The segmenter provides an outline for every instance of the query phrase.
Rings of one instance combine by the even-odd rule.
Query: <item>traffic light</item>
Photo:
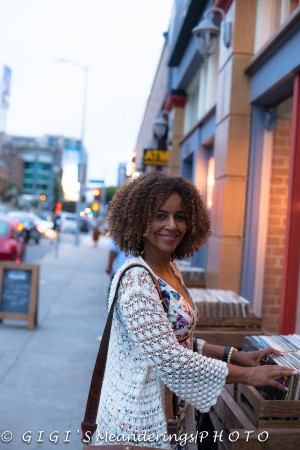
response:
[[[93,190],[94,200],[98,200],[98,202],[101,198],[101,196],[102,192],[100,188],[96,188]]]
[[[100,205],[97,203],[92,203],[91,208],[94,213],[98,212],[100,208]]]
[[[40,200],[41,202],[45,202],[47,198],[48,197],[44,194],[41,194],[40,196]]]
[[[54,211],[56,214],[60,214],[62,210],[62,204],[61,202],[57,202],[55,205]]]

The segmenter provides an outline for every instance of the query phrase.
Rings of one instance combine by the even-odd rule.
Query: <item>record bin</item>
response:
[[[189,291],[197,307],[199,314],[199,320],[194,331],[194,337],[205,340],[211,344],[220,345],[229,345],[240,349],[246,336],[253,335],[260,335],[264,334],[262,327],[262,319],[251,313],[249,301],[230,290],[202,289],[191,288]]]
[[[264,427],[273,428],[300,428],[300,400],[265,400],[258,390],[254,387],[241,384],[237,384],[237,401],[240,407],[255,426],[260,428]],[[299,442],[299,449],[300,447],[300,440]]]
[[[227,389],[233,386],[228,386],[222,390],[221,394],[218,398],[216,405],[213,406],[210,412],[210,416],[216,431],[219,433],[223,430],[223,442],[218,442],[218,450],[238,450],[242,449],[251,450],[298,450],[300,439],[300,428],[281,426],[281,422],[277,424],[276,428],[268,426],[255,426],[251,419],[234,397],[232,393]],[[268,432],[268,439],[263,442],[259,441],[258,436],[264,431]],[[235,432],[234,439],[239,432],[239,439],[232,443],[229,438],[232,432]]]

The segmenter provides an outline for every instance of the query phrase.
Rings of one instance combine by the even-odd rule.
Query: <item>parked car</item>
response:
[[[20,217],[29,219],[33,221],[37,229],[41,234],[45,234],[48,230],[53,228],[53,221],[50,221],[42,219],[36,214],[32,212],[23,211],[19,211],[15,210],[17,211],[12,211],[8,212],[9,216],[18,219]]]
[[[5,216],[0,218],[0,260],[4,260],[13,261],[20,263],[25,255],[25,246],[24,227],[16,220]]]
[[[29,240],[33,240],[36,244],[39,244],[40,240],[41,234],[38,228],[38,225],[29,217],[25,216],[20,213],[20,215],[13,216],[17,221],[23,225],[24,229],[25,238],[26,244]]]

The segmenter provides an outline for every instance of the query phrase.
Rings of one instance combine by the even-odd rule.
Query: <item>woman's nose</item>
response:
[[[167,228],[173,229],[177,227],[177,225],[175,219],[173,215],[169,215],[168,218],[166,225]]]

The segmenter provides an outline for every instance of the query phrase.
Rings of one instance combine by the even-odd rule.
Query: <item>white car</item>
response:
[[[24,218],[28,217],[28,219],[32,220],[36,226],[40,233],[45,234],[49,229],[53,229],[53,221],[50,221],[42,219],[36,214],[32,212],[22,211],[10,211],[7,213],[9,217],[16,218],[20,217],[21,216]]]
[[[76,233],[77,222],[77,218],[76,214],[68,213],[61,213],[60,224],[60,230],[65,233]]]

